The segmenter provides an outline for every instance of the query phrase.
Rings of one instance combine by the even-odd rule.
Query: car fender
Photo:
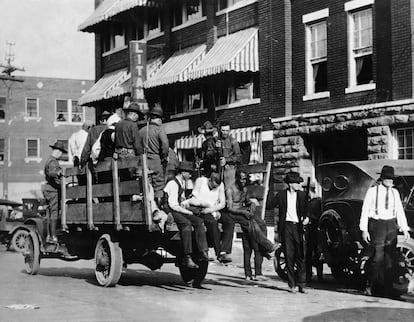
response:
[[[36,218],[29,218],[24,221],[24,227],[25,225],[26,229],[34,228],[41,234],[39,235],[43,235],[45,228],[46,230],[45,219],[43,218],[40,217]]]

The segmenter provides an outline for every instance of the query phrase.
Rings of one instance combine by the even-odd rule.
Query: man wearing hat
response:
[[[142,147],[143,146],[147,155],[148,163],[148,168],[153,171],[152,178],[152,183],[154,190],[156,200],[160,205],[160,201],[163,196],[163,190],[165,182],[166,166],[167,168],[169,149],[169,143],[167,135],[162,125],[163,110],[159,105],[155,105],[149,112],[147,116],[147,123],[146,127],[140,129],[139,133]]]
[[[166,196],[166,200],[165,211],[171,213],[180,231],[181,238],[183,243],[183,256],[181,264],[182,265],[188,268],[198,268],[198,266],[193,260],[191,255],[193,254],[192,231],[192,226],[194,229],[195,244],[198,248],[195,252],[199,254],[199,261],[208,261],[208,246],[206,236],[205,227],[202,219],[198,217],[189,209],[183,206],[183,202],[186,200],[185,193],[187,182],[191,178],[191,174],[194,170],[194,166],[192,162],[183,161],[178,164],[176,176],[172,180],[168,181],[164,189]]]
[[[219,151],[216,145],[218,139],[213,135],[217,130],[210,121],[205,121],[202,126],[198,128],[199,133],[203,134],[205,136],[205,140],[202,144],[201,151],[201,156],[203,172],[205,176],[209,177],[212,171],[219,171],[219,164],[220,160],[219,157]]]
[[[89,160],[92,147],[99,137],[102,132],[107,128],[107,120],[110,115],[112,114],[107,111],[104,111],[98,118],[99,122],[100,123],[95,126],[91,127],[88,133],[88,135],[81,154],[80,163],[81,167],[83,167],[87,162]]]
[[[58,241],[56,235],[56,230],[58,217],[59,201],[59,196],[61,188],[60,185],[61,177],[63,173],[58,160],[62,155],[63,153],[67,153],[61,141],[56,141],[53,145],[49,145],[52,149],[51,155],[45,164],[44,171],[46,182],[42,187],[42,191],[45,199],[48,206],[47,217],[47,237],[46,242],[56,244]]]
[[[137,123],[141,111],[137,103],[133,102],[128,107],[124,109],[126,115],[125,119],[120,121],[115,127],[115,153],[118,159],[125,159],[130,157],[137,156],[143,154],[143,147],[141,143],[140,136]]]
[[[278,235],[284,248],[287,270],[289,291],[295,294],[297,285],[300,293],[307,293],[304,288],[306,277],[306,272],[304,260],[303,225],[307,224],[309,220],[306,214],[307,198],[305,192],[301,191],[301,184],[303,181],[298,172],[291,171],[287,173],[284,180],[288,188],[279,192],[271,202],[272,206],[279,207]],[[295,263],[297,267],[297,271],[295,274]]]
[[[378,184],[368,189],[362,207],[359,227],[362,232],[362,238],[364,242],[372,246],[374,253],[370,267],[366,294],[370,295],[374,294],[378,295],[393,296],[392,291],[392,281],[390,277],[392,273],[393,262],[396,257],[396,250],[398,229],[403,230],[406,241],[409,237],[409,229],[399,193],[397,189],[393,188],[393,180],[395,179],[394,168],[385,164],[382,169]]]

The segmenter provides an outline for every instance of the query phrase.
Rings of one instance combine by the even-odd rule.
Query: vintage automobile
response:
[[[49,258],[56,258],[68,261],[83,259],[95,259],[95,276],[98,284],[105,287],[116,286],[121,276],[122,268],[129,264],[140,263],[153,270],[158,269],[165,263],[176,263],[184,282],[197,287],[204,279],[207,272],[208,261],[199,261],[199,254],[193,251],[193,259],[200,267],[196,269],[190,269],[181,265],[182,245],[177,227],[169,227],[163,234],[158,225],[153,222],[149,199],[148,167],[145,155],[124,160],[103,161],[94,166],[90,165],[81,170],[74,168],[65,169],[61,184],[61,228],[58,234],[58,245],[46,242],[46,227],[44,221],[37,221],[26,239],[26,247],[23,254],[27,273],[33,275],[37,273],[40,267],[40,261]],[[85,185],[74,185],[75,177],[83,177]]]
[[[317,179],[322,189],[322,214],[319,220],[318,231],[318,244],[325,262],[328,264],[335,279],[354,287],[361,288],[365,285],[366,279],[365,269],[368,258],[361,236],[359,228],[359,222],[363,201],[368,188],[375,184],[384,165],[392,165],[395,169],[395,173],[398,177],[394,183],[401,195],[405,212],[410,228],[414,229],[414,162],[410,160],[394,160],[385,159],[381,160],[347,161],[341,161],[322,164],[318,167],[316,173]],[[410,231],[411,238],[405,242],[402,236],[398,237],[398,248],[404,260],[410,275],[414,278],[414,230]],[[282,247],[276,251],[275,262],[275,270],[281,278],[286,279],[286,270],[285,259]]]
[[[25,243],[25,239],[29,231],[28,225],[32,225],[35,219],[36,218],[42,218],[42,212],[41,208],[42,200],[31,198],[23,199],[23,203],[24,204],[8,200],[0,199],[0,207],[4,207],[5,211],[0,221],[0,242],[7,245],[7,249],[22,252],[24,249]]]

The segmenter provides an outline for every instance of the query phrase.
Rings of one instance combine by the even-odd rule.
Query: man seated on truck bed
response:
[[[188,268],[193,268],[195,269],[199,267],[192,259],[191,254],[193,253],[192,242],[192,226],[194,229],[194,234],[200,255],[199,260],[202,261],[208,261],[208,247],[203,219],[199,218],[190,210],[182,206],[182,202],[185,201],[184,189],[186,188],[187,182],[190,178],[191,174],[194,170],[194,166],[192,162],[180,162],[177,168],[177,173],[175,177],[166,183],[164,190],[166,197],[165,209],[172,214],[179,229],[183,245],[183,250],[184,256],[181,264]]]

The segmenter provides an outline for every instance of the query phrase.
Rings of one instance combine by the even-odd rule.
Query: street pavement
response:
[[[233,263],[226,266],[212,261],[202,289],[195,289],[187,286],[182,282],[177,268],[172,264],[166,264],[159,270],[153,272],[140,265],[129,265],[115,288],[103,288],[96,285],[92,261],[67,262],[49,259],[41,261],[41,268],[38,275],[30,276],[25,273],[22,255],[6,251],[4,247],[0,246],[0,321],[170,321],[313,321],[414,321],[414,299],[407,295],[403,301],[365,296],[355,290],[343,288],[332,279],[328,269],[324,272],[325,282],[312,284],[308,289],[308,294],[288,294],[286,283],[280,280],[274,271],[272,261],[264,260],[264,274],[270,279],[263,282],[253,282],[245,281],[242,265],[242,252],[240,240],[234,242]],[[9,307],[16,304],[28,304],[32,306],[14,308]]]

